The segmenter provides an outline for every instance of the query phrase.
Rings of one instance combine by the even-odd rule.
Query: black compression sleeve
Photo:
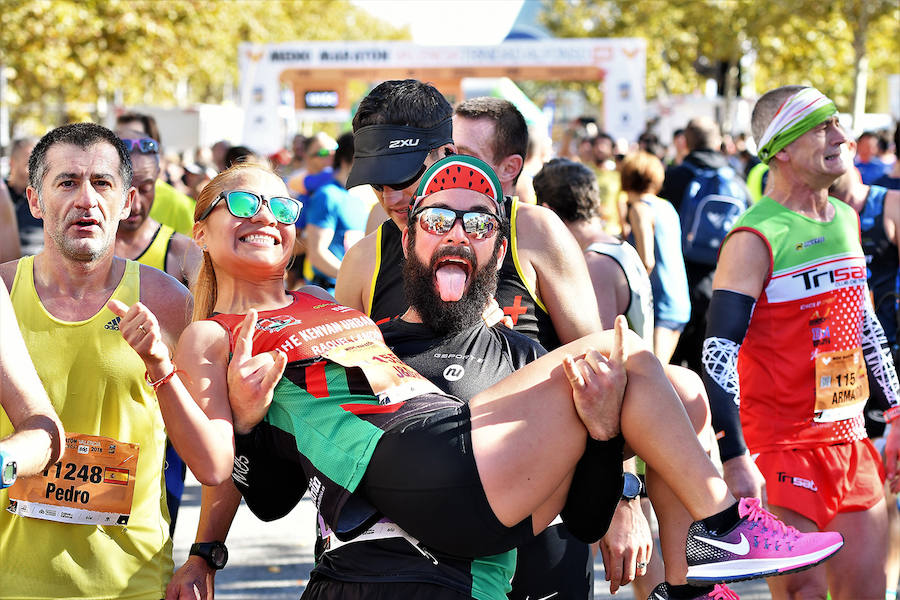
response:
[[[703,368],[702,376],[709,398],[713,426],[717,436],[721,458],[723,462],[744,454],[747,450],[742,433],[738,410],[740,400],[737,369],[737,356],[739,347],[745,337],[755,302],[751,296],[731,291],[718,289],[713,292],[707,315],[707,328],[702,357]]]
[[[605,535],[622,494],[622,470],[624,438],[620,435],[606,441],[597,441],[588,437],[585,451],[576,467],[565,505],[560,514],[564,523],[571,534],[580,541],[591,545]]]
[[[271,521],[287,515],[301,499],[307,488],[307,479],[297,462],[279,456],[271,434],[273,429],[260,424],[244,436],[235,434],[235,455],[232,479],[254,515],[264,521]]]

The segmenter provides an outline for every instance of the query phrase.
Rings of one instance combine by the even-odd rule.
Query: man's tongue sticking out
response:
[[[467,271],[458,264],[450,263],[445,263],[437,268],[435,272],[435,279],[437,288],[441,298],[444,301],[459,301],[464,294],[467,277]]]

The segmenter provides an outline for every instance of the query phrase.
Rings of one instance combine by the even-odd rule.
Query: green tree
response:
[[[345,0],[248,1],[244,0],[4,0],[0,18],[0,66],[8,78],[4,102],[9,109],[11,123],[25,123],[28,129],[42,130],[73,119],[98,118],[104,101],[114,99],[127,105],[144,104],[173,105],[177,102],[222,102],[224,89],[238,81],[238,44],[245,41],[262,43],[303,40],[409,39],[409,32],[378,20]]]
[[[833,98],[841,111],[851,111],[854,81],[861,81],[854,72],[868,69],[873,76],[868,79],[869,92],[882,83],[883,76],[897,71],[896,57],[900,54],[898,30],[900,7],[895,0],[793,0],[789,2],[759,2],[755,0],[600,0],[543,0],[542,22],[556,37],[641,37],[647,41],[647,83],[648,97],[697,91],[715,68],[722,68],[729,76],[724,78],[727,93],[737,93],[736,70],[741,58],[748,54],[756,56],[751,85],[758,93],[788,83],[813,84]]]

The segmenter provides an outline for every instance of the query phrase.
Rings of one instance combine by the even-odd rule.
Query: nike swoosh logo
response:
[[[541,598],[537,598],[536,600],[547,600],[554,597],[558,596],[559,592],[554,592],[550,594]],[[526,596],[525,600],[529,600],[530,596]]]
[[[695,539],[696,539],[713,546],[730,552],[739,555],[747,555],[750,549],[749,543],[742,532],[740,542],[732,543],[714,539],[703,538],[695,535]]]
[[[823,357],[822,361],[825,365],[829,364],[832,360],[832,358],[830,357]]]

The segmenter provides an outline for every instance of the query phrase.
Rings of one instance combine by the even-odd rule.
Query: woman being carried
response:
[[[658,361],[619,320],[614,331],[594,334],[551,352],[474,397],[467,405],[443,394],[394,356],[384,345],[377,327],[363,314],[337,304],[321,290],[285,291],[282,277],[291,256],[299,207],[276,175],[256,165],[236,165],[217,176],[198,197],[194,237],[205,253],[195,290],[195,320],[183,334],[172,362],[154,317],[143,305],[110,305],[123,318],[119,329],[146,363],[173,444],[202,484],[217,485],[233,475],[238,484],[267,486],[276,492],[299,481],[308,487],[324,519],[341,539],[352,538],[384,514],[427,547],[466,557],[487,555],[513,548],[551,522],[565,505],[574,471],[589,438],[608,441],[621,433],[628,445],[660,473],[695,519],[687,540],[688,581],[699,584],[734,581],[810,567],[839,550],[843,538],[830,532],[805,534],[784,525],[752,499],[736,501],[702,449]],[[492,246],[503,222],[499,182],[487,165],[469,157],[449,157],[433,165],[422,178],[409,220],[437,244],[453,242],[477,254]],[[464,289],[471,265],[457,259],[434,264],[434,279],[446,301]],[[280,449],[265,458],[282,467],[277,476],[261,475],[252,463],[235,466],[235,444]],[[469,166],[484,189],[456,188],[446,170]]]

